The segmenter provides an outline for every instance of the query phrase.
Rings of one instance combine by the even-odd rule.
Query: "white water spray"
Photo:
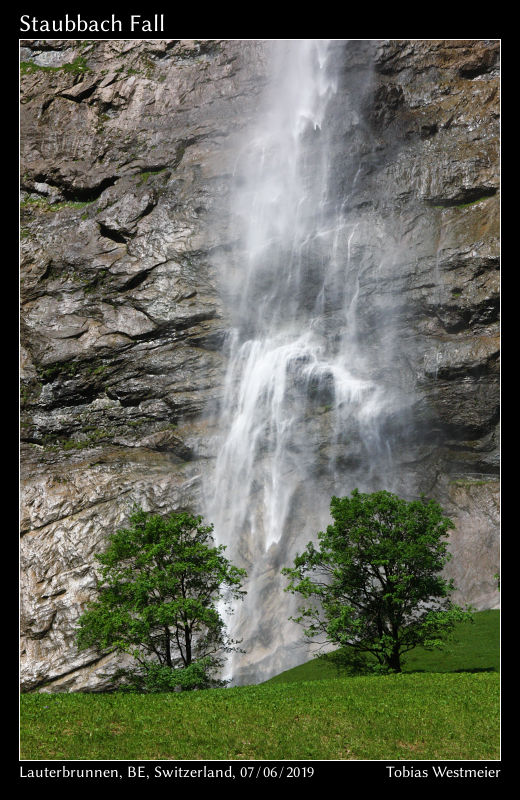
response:
[[[241,637],[246,654],[229,661],[227,677],[239,682],[257,680],[306,659],[306,653],[296,645],[301,641],[301,628],[286,620],[294,608],[280,572],[318,531],[328,524],[328,508],[331,494],[345,494],[360,483],[360,460],[364,461],[362,482],[369,483],[373,463],[385,449],[378,422],[381,411],[391,403],[390,395],[375,383],[359,340],[357,325],[360,270],[359,243],[368,238],[363,224],[345,212],[347,198],[330,195],[331,137],[326,122],[337,99],[337,80],[328,58],[329,41],[293,40],[273,43],[272,78],[254,132],[237,157],[231,214],[240,244],[225,270],[222,289],[229,305],[233,327],[228,336],[228,366],[218,423],[220,433],[215,470],[208,480],[206,518],[214,523],[217,542],[226,544],[228,557],[248,570],[247,598],[235,617],[226,619],[231,635]],[[353,171],[355,184],[360,169]]]

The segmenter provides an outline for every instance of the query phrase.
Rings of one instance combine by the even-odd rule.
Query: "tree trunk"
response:
[[[189,628],[186,624],[184,629],[185,633],[185,644],[186,664],[187,666],[191,664],[192,659],[191,644],[191,633]]]
[[[400,654],[397,644],[393,649],[390,655],[387,659],[387,664],[393,672],[401,673],[401,669]]]

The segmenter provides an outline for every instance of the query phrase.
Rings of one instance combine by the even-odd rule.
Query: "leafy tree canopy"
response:
[[[134,504],[128,526],[110,535],[106,551],[95,556],[101,567],[97,599],[90,603],[79,621],[77,641],[80,650],[93,646],[103,651],[117,651],[132,654],[138,665],[135,670],[120,670],[119,676],[128,688],[147,691],[200,688],[221,684],[215,676],[222,663],[223,654],[237,644],[227,637],[220,609],[246,593],[241,589],[245,571],[232,565],[224,556],[225,546],[214,546],[212,539],[213,525],[203,525],[202,518],[182,511],[165,517],[144,511],[140,506]]]
[[[304,626],[306,636],[312,639],[322,635],[322,642],[337,645],[351,662],[369,660],[377,671],[401,672],[401,657],[419,644],[429,649],[441,646],[457,621],[470,618],[468,613],[451,602],[450,595],[454,588],[453,583],[440,575],[450,557],[445,539],[454,525],[436,501],[422,499],[409,502],[386,491],[364,494],[355,489],[350,497],[332,497],[330,506],[333,523],[323,532],[318,533],[319,547],[309,542],[305,551],[294,559],[294,567],[282,571],[291,580],[286,590],[300,595],[308,602],[299,608],[299,616],[291,618]]]

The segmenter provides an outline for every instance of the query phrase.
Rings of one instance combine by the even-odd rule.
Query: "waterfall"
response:
[[[227,335],[227,373],[219,410],[216,465],[206,482],[206,518],[214,523],[217,541],[227,546],[227,556],[248,570],[247,597],[234,616],[226,620],[231,635],[240,637],[245,653],[230,660],[227,677],[236,682],[256,681],[303,661],[308,655],[302,644],[302,630],[287,618],[296,610],[280,572],[329,521],[329,497],[359,489],[390,488],[374,484],[375,471],[391,473],[391,449],[382,432],[382,422],[400,401],[380,376],[388,366],[388,350],[383,358],[381,346],[374,357],[374,335],[368,344],[364,328],[360,330],[360,282],[369,263],[384,271],[384,248],[377,250],[376,235],[348,203],[360,177],[360,162],[352,157],[339,183],[334,158],[339,133],[334,120],[347,118],[352,138],[362,138],[359,88],[338,97],[338,47],[325,40],[273,41],[269,56],[272,72],[253,128],[237,153],[232,194],[231,215],[236,243],[234,255],[221,265],[222,291],[233,324]]]

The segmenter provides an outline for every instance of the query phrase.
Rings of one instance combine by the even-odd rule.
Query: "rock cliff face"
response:
[[[209,411],[221,396],[225,361],[222,344],[230,320],[219,290],[219,266],[234,250],[227,203],[240,138],[253,120],[269,67],[269,45],[259,40],[152,40],[95,42],[23,40],[21,56],[22,437],[22,674],[24,690],[102,690],[109,685],[115,662],[92,651],[76,652],[73,628],[95,586],[93,559],[108,533],[124,521],[132,500],[152,510],[201,509],[201,481],[214,462],[215,419]],[[333,41],[341,69],[338,96],[348,109],[349,86],[363,86],[363,124],[335,110],[334,171],[337,192],[352,181],[353,150],[358,173],[350,201],[381,250],[392,251],[391,270],[369,263],[359,291],[367,300],[360,322],[370,341],[376,284],[379,305],[392,297],[396,360],[385,368],[398,371],[415,398],[407,420],[389,420],[389,436],[403,445],[398,460],[400,471],[414,476],[413,486],[439,499],[457,524],[450,547],[455,556],[449,567],[459,589],[456,599],[486,609],[499,603],[493,574],[498,571],[498,43],[494,41]],[[263,674],[291,665],[281,652]]]

